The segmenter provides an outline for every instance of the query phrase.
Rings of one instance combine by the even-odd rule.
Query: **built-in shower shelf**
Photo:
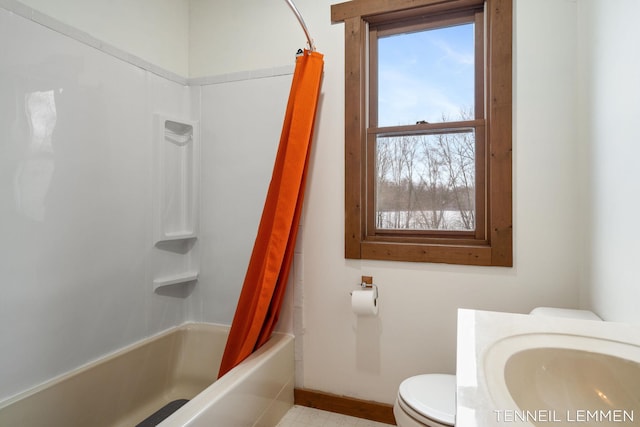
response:
[[[156,243],[171,242],[183,240],[197,239],[197,235],[195,233],[191,232],[185,232],[183,233],[176,233],[166,234],[162,237],[160,239],[156,240]]]
[[[200,147],[198,122],[194,121],[172,118],[157,113],[154,117],[154,187],[155,241],[187,238],[197,235],[199,220],[199,155]]]
[[[155,290],[160,287],[179,284],[184,284],[195,281],[199,278],[199,272],[188,272],[186,273],[154,279],[153,284],[153,289]]]
[[[161,114],[153,114],[153,215],[154,231],[152,255],[152,285],[154,292],[159,288],[174,285],[179,289],[190,289],[186,285],[192,284],[198,279],[199,265],[199,243],[198,239],[199,225],[200,173],[200,135],[199,122],[183,118],[171,117]],[[167,287],[166,291],[172,294]]]

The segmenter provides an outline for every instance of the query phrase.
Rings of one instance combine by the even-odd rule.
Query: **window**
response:
[[[511,40],[512,0],[391,0],[387,1],[354,0],[332,6],[332,21],[345,23],[345,257],[350,258],[504,266],[512,266],[511,79]]]

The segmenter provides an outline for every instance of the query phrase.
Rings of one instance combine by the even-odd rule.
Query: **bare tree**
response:
[[[471,230],[475,228],[475,135],[470,130],[462,130],[458,132],[444,132],[439,134],[386,137],[379,138],[376,147],[376,174],[377,180],[376,205],[376,227],[384,229],[417,229],[432,230],[463,229]],[[472,109],[460,111],[460,120],[466,120],[473,116]],[[441,119],[447,122],[447,116]]]

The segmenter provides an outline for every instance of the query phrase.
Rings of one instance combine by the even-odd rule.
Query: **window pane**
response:
[[[376,142],[376,187],[375,216],[376,228],[380,230],[392,230],[401,229],[433,231],[442,230],[470,231],[475,229],[475,134],[473,130],[466,129],[461,131],[435,134],[384,137],[378,136]]]
[[[416,124],[423,121],[433,123],[474,118],[474,23],[459,25],[388,36],[378,39],[378,127]]]

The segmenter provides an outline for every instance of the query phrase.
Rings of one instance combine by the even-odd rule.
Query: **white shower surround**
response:
[[[5,131],[0,167],[4,209],[0,213],[7,252],[1,257],[0,266],[7,287],[0,304],[0,334],[3,338],[3,351],[0,357],[0,401],[139,340],[188,321],[229,323],[254,239],[275,154],[294,65],[239,74],[202,78],[193,83],[15,2],[2,0],[0,11],[2,117],[0,123]],[[206,183],[201,199],[200,252],[204,260],[197,284],[161,287],[154,293],[152,269],[154,237],[152,207],[154,113],[201,122],[201,111],[208,115],[202,122],[202,181]],[[279,330],[292,331],[291,309],[285,306]],[[267,95],[244,107],[243,102],[255,92]],[[253,146],[257,138],[264,141],[258,148]]]

